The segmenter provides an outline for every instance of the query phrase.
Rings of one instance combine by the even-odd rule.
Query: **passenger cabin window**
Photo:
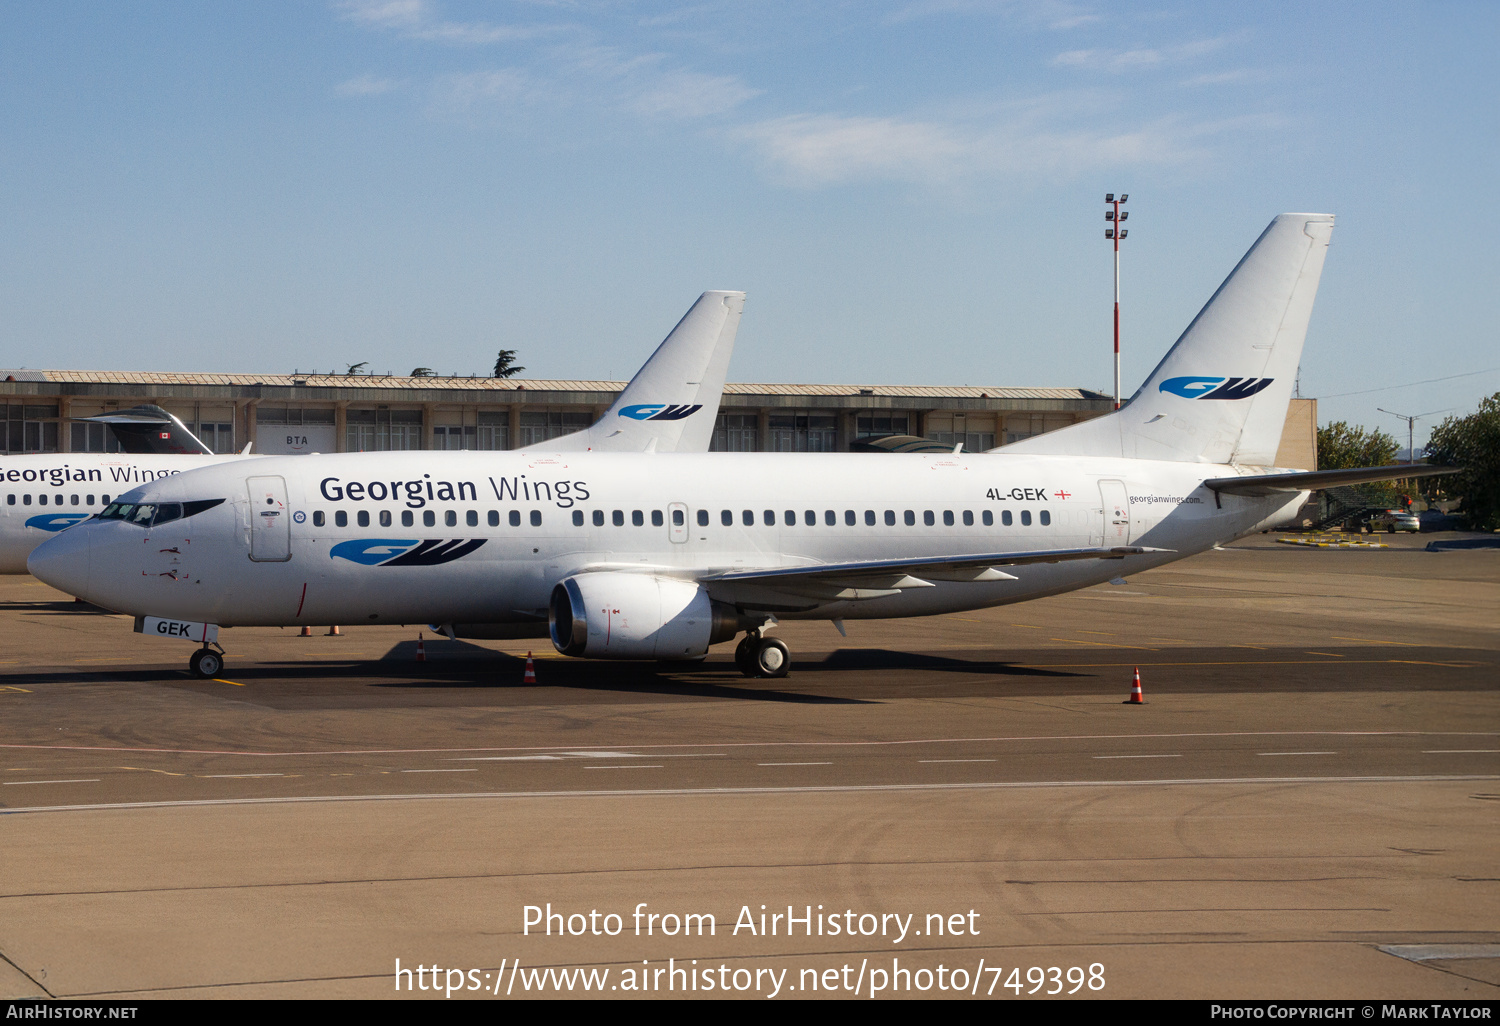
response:
[[[435,526],[436,520],[435,511],[429,510],[425,510],[423,513],[423,525],[429,527]]]
[[[993,516],[993,512],[989,510],[982,511],[982,522],[984,526],[993,526],[994,517]]]
[[[876,526],[877,520],[875,511],[871,510],[866,510],[864,514],[864,519],[866,526]]]
[[[753,511],[747,509],[742,512],[742,519],[743,525],[749,527],[755,525],[755,520]]]
[[[340,510],[335,512],[335,525],[342,528],[347,526],[348,522],[347,511]]]
[[[884,513],[884,521],[886,526],[895,526],[896,522],[896,516],[894,510],[886,510]]]
[[[542,513],[538,510],[532,510],[530,514],[530,522],[533,527],[540,527],[542,524]]]
[[[445,512],[444,519],[445,526],[452,527],[457,526],[457,512],[454,510],[449,510]]]
[[[323,527],[325,524],[325,515],[323,511],[318,510],[313,512],[313,522],[315,527]]]
[[[508,520],[510,526],[515,527],[519,527],[521,523],[520,511],[516,510],[509,511]]]
[[[357,512],[357,524],[361,527],[368,527],[370,522],[369,512],[365,510],[361,510]]]
[[[1001,514],[1002,526],[1013,526],[1013,517],[1011,511],[1005,509]]]
[[[613,511],[612,516],[612,522],[613,526],[619,527],[624,525],[624,515],[623,511],[618,509]]]
[[[653,526],[658,527],[665,525],[662,510],[651,510],[651,521]]]
[[[685,513],[681,509],[676,509],[672,511],[672,520],[673,526],[684,526],[686,522]],[[703,520],[706,524],[706,515]]]
[[[402,511],[401,520],[402,526],[407,527],[413,526],[414,522],[414,515],[412,511],[408,510]]]
[[[935,519],[934,512],[930,510],[926,510],[923,514],[923,518],[924,526],[935,526]]]
[[[708,526],[710,521],[710,515],[708,510],[704,509],[699,509],[696,514],[698,525],[704,527]]]
[[[1021,522],[1023,526],[1030,526],[1032,521],[1031,510],[1023,510],[1021,513]]]
[[[1039,512],[1040,525],[1044,526],[1050,526],[1051,521],[1050,512],[1044,509]]]
[[[592,522],[595,527],[602,527],[605,523],[605,518],[604,511],[600,510],[594,510],[592,514]]]
[[[479,523],[478,511],[470,510],[466,512],[466,525],[470,527],[477,527]]]
[[[584,526],[584,514],[582,510],[574,510],[572,514],[572,521],[574,525],[580,527]]]
[[[906,510],[904,513],[904,522],[906,526],[915,526],[915,513],[911,510]]]
[[[392,526],[392,516],[390,510],[381,510],[379,516],[379,522],[382,527],[387,527]]]
[[[498,510],[489,510],[487,514],[487,522],[489,527],[498,527],[500,523],[500,515]]]
[[[962,515],[964,526],[973,526],[974,522],[973,512],[970,510],[965,510]]]
[[[721,511],[721,525],[727,527],[733,526],[734,519],[732,510],[725,509]]]
[[[644,526],[644,516],[642,510],[633,510],[631,516],[632,525],[638,527]]]
[[[776,516],[774,510],[765,510],[763,513],[763,521],[765,526],[775,526],[776,522]]]

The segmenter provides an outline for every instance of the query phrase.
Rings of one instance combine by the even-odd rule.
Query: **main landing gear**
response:
[[[206,646],[194,652],[189,662],[189,669],[196,677],[204,679],[214,678],[223,671],[223,650],[216,645],[211,647]]]
[[[790,653],[787,645],[779,639],[764,636],[759,629],[749,632],[736,647],[735,660],[742,673],[749,677],[779,678],[787,676],[790,664]]]

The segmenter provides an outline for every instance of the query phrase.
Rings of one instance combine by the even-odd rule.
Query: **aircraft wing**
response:
[[[1464,468],[1421,465],[1391,465],[1381,467],[1318,471],[1303,471],[1277,474],[1237,476],[1205,480],[1202,485],[1216,492],[1254,496],[1267,496],[1275,494],[1309,491],[1338,486],[1435,476],[1458,473]]]
[[[877,560],[790,567],[719,570],[697,578],[717,599],[752,608],[784,611],[811,607],[828,602],[882,598],[912,588],[934,587],[932,581],[981,582],[1016,579],[997,567],[1079,560],[1122,559],[1128,556],[1169,551],[1141,546],[1116,546]]]

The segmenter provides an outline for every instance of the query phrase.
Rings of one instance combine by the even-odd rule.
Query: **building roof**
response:
[[[260,386],[281,389],[398,390],[412,392],[473,392],[618,393],[628,384],[624,381],[513,379],[475,377],[302,374],[208,373],[152,371],[22,370],[0,371],[4,381],[84,385],[118,385],[152,388]],[[931,399],[939,398],[1098,401],[1109,397],[1087,389],[996,386],[726,383],[725,395],[780,397],[869,397]]]

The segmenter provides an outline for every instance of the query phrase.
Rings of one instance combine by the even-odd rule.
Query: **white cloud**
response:
[[[735,130],[731,135],[756,149],[772,175],[794,186],[817,187],[863,181],[896,181],[938,187],[1002,179],[1024,183],[1045,176],[1075,176],[1103,168],[1180,164],[1200,158],[1204,152],[1196,140],[1214,131],[1213,126],[1183,126],[1169,120],[1127,129],[1070,127],[1034,117],[1035,111],[1022,111],[1005,120],[973,122],[825,115],[800,115],[767,120]]]
[[[683,71],[670,71],[653,76],[627,105],[638,113],[653,117],[680,118],[700,118],[723,113],[758,95],[760,91],[749,88],[734,76],[713,76]]]
[[[383,94],[391,91],[398,87],[399,83],[395,80],[378,78],[372,75],[364,75],[345,81],[334,88],[338,94],[348,96],[365,96]]]
[[[1218,37],[1158,48],[1109,49],[1082,49],[1065,51],[1055,56],[1050,62],[1055,66],[1114,72],[1124,72],[1191,60],[1223,48],[1230,41],[1225,37]]]
[[[428,8],[423,0],[345,0],[337,6],[345,12],[345,18],[366,24],[384,27],[404,27],[418,24],[426,17]]]

